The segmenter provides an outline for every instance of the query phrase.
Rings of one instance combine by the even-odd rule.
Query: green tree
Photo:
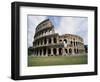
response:
[[[28,50],[28,55],[32,55],[33,53],[33,47],[29,47]]]

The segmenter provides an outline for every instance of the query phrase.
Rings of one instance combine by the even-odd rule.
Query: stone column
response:
[[[72,55],[75,55],[74,48],[72,48]]]
[[[42,39],[42,45],[44,45],[44,39]]]
[[[69,53],[69,49],[67,47],[67,56]]]
[[[49,39],[47,37],[47,46],[49,43]]]
[[[62,53],[63,51],[62,55],[65,56],[66,52],[65,54],[65,49],[63,47]]]
[[[57,43],[59,43],[58,37],[57,35],[56,41],[57,39]]]
[[[51,48],[51,55],[53,55],[53,48]]]
[[[56,48],[57,54],[58,56],[59,54],[59,48]]]
[[[53,37],[51,37],[51,44],[55,43],[53,41]]]

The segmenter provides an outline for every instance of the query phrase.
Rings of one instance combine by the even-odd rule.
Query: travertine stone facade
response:
[[[65,34],[60,36],[58,33],[55,33],[54,27],[50,20],[48,19],[44,21],[39,24],[36,28],[34,37],[33,46],[33,50],[34,48],[33,52],[34,56],[63,56],[72,55],[76,55],[85,53],[84,45],[83,40],[80,36],[69,34]]]

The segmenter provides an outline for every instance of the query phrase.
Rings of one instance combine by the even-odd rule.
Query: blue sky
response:
[[[80,36],[84,39],[84,43],[87,44],[88,44],[88,18],[86,17],[73,17],[69,16],[71,17],[67,16],[42,16],[28,15],[27,17],[28,23],[27,27],[28,25],[28,47],[33,45],[32,44],[32,43],[34,39],[33,36],[34,38],[35,29],[37,25],[41,22],[46,19],[50,19],[54,26],[55,32],[60,34],[60,35],[69,33],[67,34],[75,34]]]

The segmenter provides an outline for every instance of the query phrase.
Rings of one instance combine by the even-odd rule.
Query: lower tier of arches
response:
[[[70,55],[81,54],[85,53],[85,50],[83,49],[78,49],[68,48],[70,49],[62,48],[44,48],[40,49],[34,49],[33,54],[35,56],[59,56]]]

